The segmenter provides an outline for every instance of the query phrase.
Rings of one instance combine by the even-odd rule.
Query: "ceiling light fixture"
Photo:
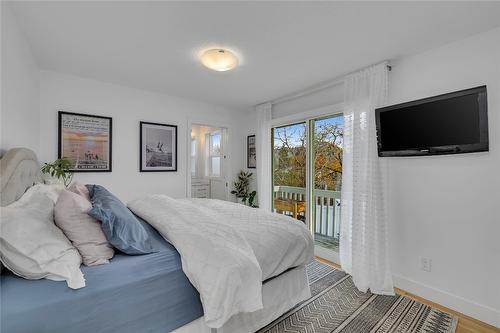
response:
[[[238,59],[234,53],[227,49],[217,48],[213,48],[205,51],[201,53],[200,58],[202,64],[208,68],[217,71],[227,71],[235,68],[239,63]]]

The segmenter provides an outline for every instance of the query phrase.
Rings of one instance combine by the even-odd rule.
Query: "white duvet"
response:
[[[308,263],[313,257],[313,240],[309,231],[303,223],[288,217],[241,205],[224,201],[204,199],[175,199],[162,195],[151,195],[131,202],[127,205],[134,213],[148,222],[173,244],[180,253],[184,272],[199,292],[207,325],[216,328],[221,327],[232,315],[243,312],[252,312],[262,308],[262,281],[277,275],[290,268]]]

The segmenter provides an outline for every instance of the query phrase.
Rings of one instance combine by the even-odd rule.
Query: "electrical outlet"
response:
[[[432,260],[429,258],[421,257],[420,260],[420,266],[421,270],[428,272],[431,272],[432,270]]]

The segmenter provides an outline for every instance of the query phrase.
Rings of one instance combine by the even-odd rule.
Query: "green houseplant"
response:
[[[58,159],[51,163],[45,163],[41,169],[41,173],[47,174],[54,178],[62,180],[66,188],[69,186],[73,178],[73,174],[70,170],[71,166],[71,162],[69,160],[62,158],[64,159]]]
[[[243,204],[247,204],[252,207],[256,207],[254,201],[255,201],[256,191],[248,192],[251,190],[249,189],[251,178],[252,180],[253,173],[241,170],[236,181],[233,182],[233,189],[230,194],[234,194]]]
[[[258,207],[255,202],[255,198],[257,193],[256,191],[253,191],[249,193],[248,198],[248,205],[251,207],[257,208]]]

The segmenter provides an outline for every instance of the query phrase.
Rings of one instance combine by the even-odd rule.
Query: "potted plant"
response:
[[[74,174],[70,171],[71,163],[69,160],[62,158],[64,159],[58,159],[51,163],[44,163],[44,165],[41,169],[42,173],[50,175],[51,177],[63,182],[64,186],[67,187],[69,186],[71,182]]]
[[[252,207],[255,207],[254,201],[256,195],[256,191],[249,192],[249,188],[251,179],[252,179],[253,173],[241,170],[236,181],[233,182],[233,189],[230,194],[234,194],[239,202],[243,204],[247,204]]]
[[[248,196],[248,204],[249,206],[254,208],[258,208],[258,207],[255,202],[255,198],[257,193],[254,189],[254,191],[250,192]]]

